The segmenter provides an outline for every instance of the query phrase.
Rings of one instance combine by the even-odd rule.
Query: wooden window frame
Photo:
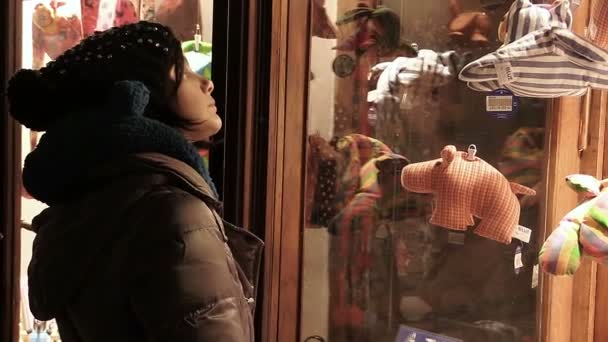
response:
[[[5,95],[8,78],[15,72],[21,61],[21,19],[18,15],[21,11],[21,1],[3,1],[0,5],[0,16],[4,19],[0,28],[0,44],[3,54],[0,58],[1,64],[0,70],[2,86],[1,87],[0,109],[3,113],[0,117],[0,158],[3,166],[0,172],[0,232],[3,236],[0,240],[0,274],[2,281],[0,288],[0,341],[17,341],[19,332],[18,328],[20,317],[20,285],[19,281],[20,265],[20,255],[14,251],[20,251],[20,205],[21,195],[20,178],[21,156],[21,126],[7,115],[8,109]]]

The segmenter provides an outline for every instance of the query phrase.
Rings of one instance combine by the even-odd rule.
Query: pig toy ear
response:
[[[454,159],[457,153],[456,147],[452,145],[447,145],[449,146],[445,146],[441,153],[441,157],[446,166],[450,164]]]

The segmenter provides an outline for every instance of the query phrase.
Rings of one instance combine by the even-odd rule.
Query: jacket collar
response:
[[[163,154],[150,152],[151,153],[139,153],[132,156],[133,161],[139,164],[143,167],[158,172],[162,173],[178,181],[189,190],[217,210],[220,211],[222,206],[221,202],[217,199],[211,187],[197,171],[187,164],[179,160]]]

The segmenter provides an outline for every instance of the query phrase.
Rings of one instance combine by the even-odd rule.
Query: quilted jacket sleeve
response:
[[[146,206],[147,217],[140,226],[140,233],[136,233],[137,247],[132,251],[133,271],[133,285],[130,291],[130,305],[149,341],[209,342],[213,341],[240,342],[253,341],[252,315],[247,298],[244,294],[234,259],[227,245],[222,225],[216,221],[213,213],[204,203],[186,194],[179,196],[172,194],[168,198],[152,201],[152,207]]]

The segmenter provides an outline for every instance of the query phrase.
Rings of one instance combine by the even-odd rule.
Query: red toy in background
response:
[[[336,50],[345,51],[354,51],[359,57],[371,48],[376,48],[379,54],[382,55],[395,51],[399,46],[401,42],[400,37],[400,19],[399,15],[389,8],[384,6],[372,7],[364,2],[360,2],[357,7],[344,13],[336,22],[339,27],[346,24],[355,23],[356,27],[355,32],[351,35],[341,40],[335,48]]]
[[[193,39],[195,32],[196,25],[201,23],[200,7],[199,0],[156,0],[155,4],[156,8],[154,15],[154,21],[170,27],[178,39],[185,41]]]
[[[85,37],[89,36],[96,31],[101,31],[106,30],[112,27],[120,26],[139,21],[138,13],[133,3],[129,0],[81,0],[83,33]]]
[[[462,44],[470,43],[479,46],[486,46],[489,42],[488,38],[491,26],[491,22],[489,17],[485,12],[477,11],[463,11],[462,6],[459,0],[448,0],[448,2],[452,18],[448,25],[449,35],[452,39]]]
[[[45,53],[53,60],[66,50],[74,46],[83,38],[82,31],[82,24],[80,18],[75,14],[64,16],[58,14],[58,9],[67,3],[62,1],[51,0],[49,5],[40,3],[35,6],[32,16],[33,61],[32,68],[37,70],[45,65]]]
[[[325,0],[313,0],[312,15],[312,35],[318,37],[326,39],[337,39],[337,29],[329,17],[325,7]]]

